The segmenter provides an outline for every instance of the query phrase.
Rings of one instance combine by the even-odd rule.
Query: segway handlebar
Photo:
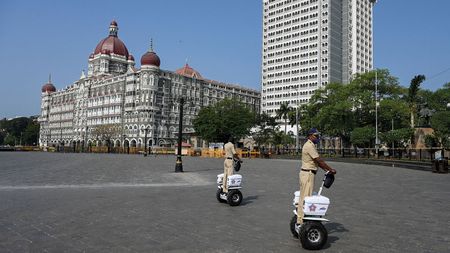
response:
[[[321,187],[320,187],[318,195],[322,195],[321,194],[323,187],[328,188],[330,188],[334,181],[334,174],[327,172],[326,172],[322,181]]]

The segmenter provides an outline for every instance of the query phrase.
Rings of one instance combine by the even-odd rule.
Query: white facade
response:
[[[263,35],[262,58],[262,83],[261,106],[262,111],[274,116],[282,103],[287,103],[294,108],[302,104],[308,103],[315,90],[332,82],[347,84],[354,74],[370,71],[373,67],[372,9],[376,0],[263,0]]]
[[[114,126],[115,131],[108,139],[111,146],[118,147],[122,146],[143,147],[146,139],[148,145],[173,146],[177,140],[180,105],[180,97],[185,98],[183,125],[183,133],[194,133],[193,121],[201,108],[215,103],[225,98],[236,98],[250,108],[259,113],[260,99],[260,93],[255,90],[202,78],[199,73],[188,66],[176,71],[163,70],[159,68],[159,57],[154,53],[152,47],[141,59],[141,69],[135,68],[134,56],[128,55],[128,51],[122,42],[117,37],[117,24],[114,20],[111,24],[109,37],[99,43],[94,53],[88,59],[88,75],[82,74],[79,80],[60,90],[56,90],[49,79],[49,83],[43,86],[41,95],[40,136],[40,146],[61,146],[82,147],[104,141],[95,134],[95,129],[101,126]],[[195,72],[193,76],[187,71]]]

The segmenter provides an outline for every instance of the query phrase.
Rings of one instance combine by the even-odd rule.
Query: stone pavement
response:
[[[222,172],[223,159],[183,157],[184,173],[173,173],[176,158],[172,156],[152,156],[146,157],[134,155],[33,153],[15,152],[1,152],[0,157],[0,252],[305,252],[289,232],[289,222],[292,215],[292,203],[293,193],[298,187],[298,161],[280,160],[245,159],[240,174],[244,176],[243,203],[238,208],[218,203],[215,197],[216,185],[216,175]],[[434,174],[430,172],[389,167],[329,162],[338,172],[334,185],[322,192],[332,200],[327,217],[331,222],[324,224],[329,232],[328,242],[322,252],[450,252],[450,174]],[[323,172],[316,179],[316,190]]]

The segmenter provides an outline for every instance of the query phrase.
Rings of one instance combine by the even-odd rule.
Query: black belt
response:
[[[311,170],[301,169],[301,171],[312,172],[314,174],[318,173],[317,172],[317,170]]]
[[[232,157],[228,157],[225,159],[234,159]]]

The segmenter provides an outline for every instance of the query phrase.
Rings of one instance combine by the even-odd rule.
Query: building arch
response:
[[[174,126],[171,126],[169,129],[169,134],[170,138],[175,138],[175,134],[177,130],[176,129]]]
[[[167,146],[167,144],[169,144],[165,139],[161,139],[158,141],[158,145],[161,146]]]

